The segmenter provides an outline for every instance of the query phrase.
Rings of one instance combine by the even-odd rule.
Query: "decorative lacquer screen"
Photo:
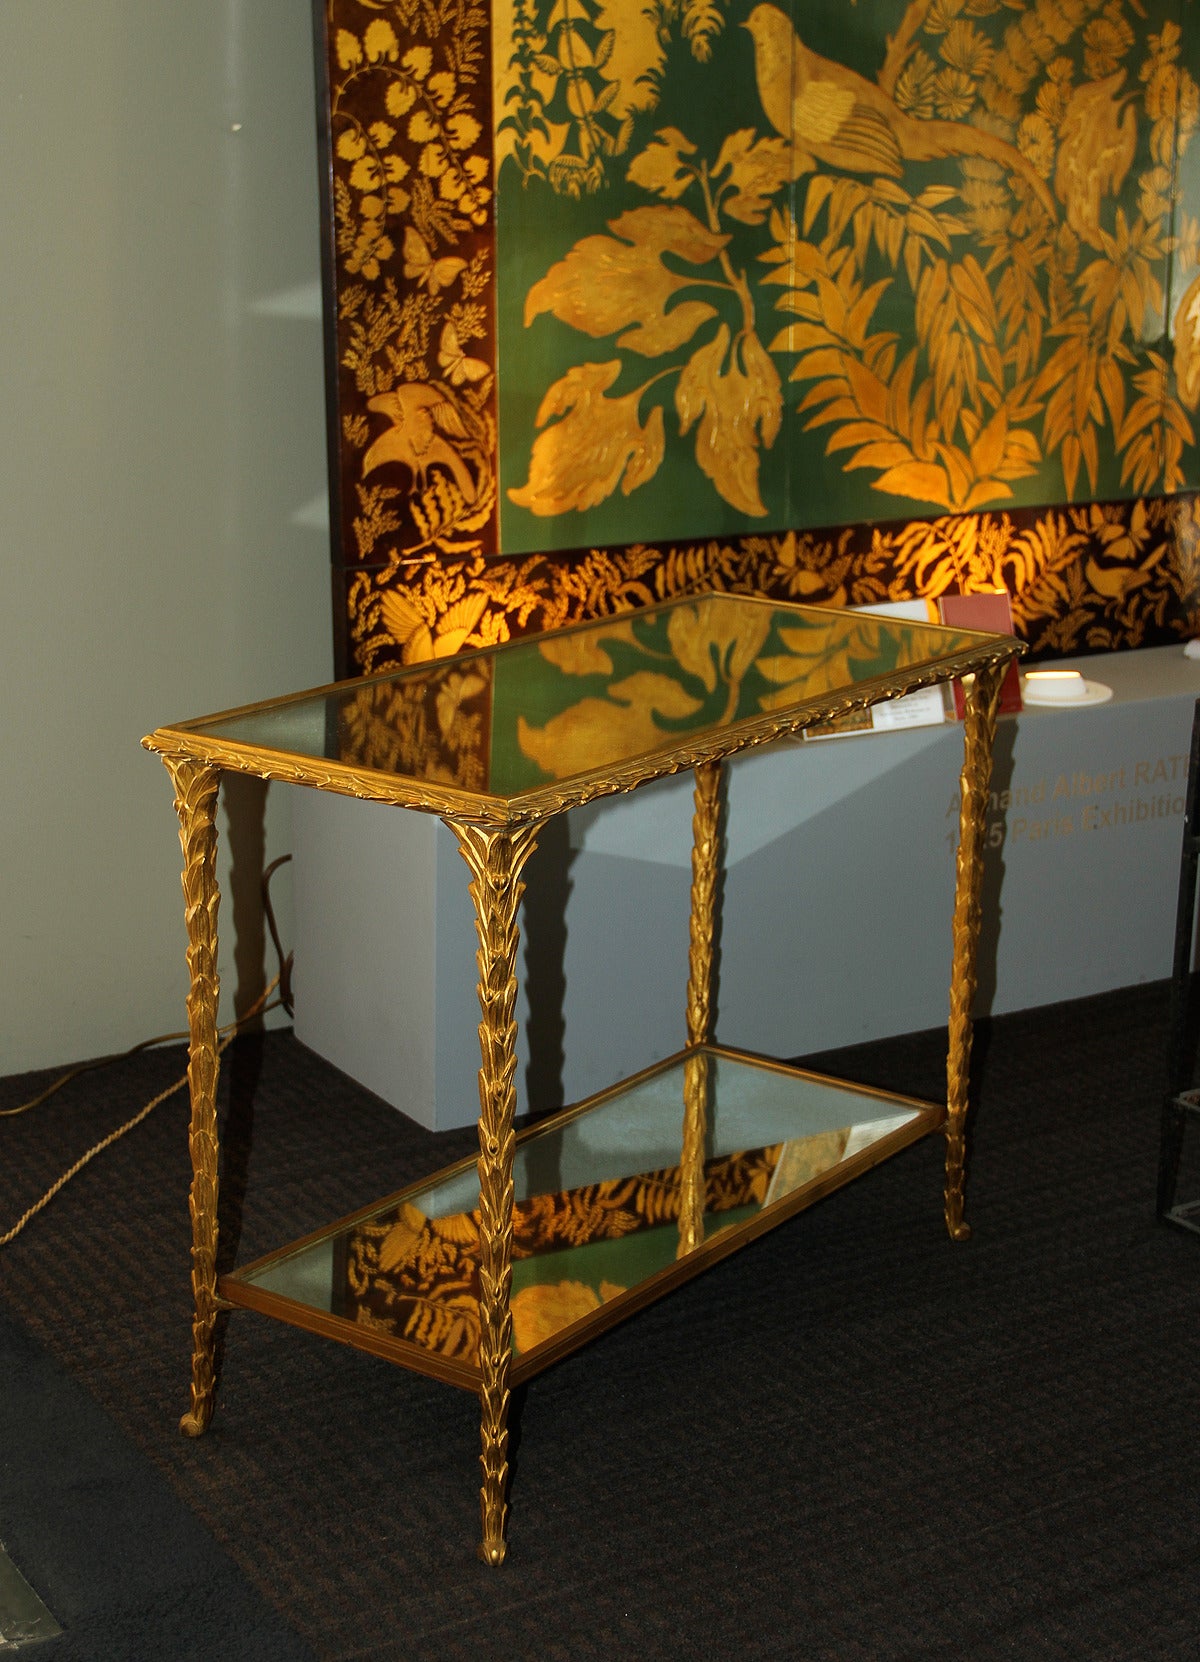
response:
[[[1197,414],[1200,403],[1200,57],[1192,0],[661,0],[495,0],[494,6],[317,0],[328,85],[330,347],[338,634],[347,671],[445,652],[710,585],[841,604],[1004,585],[1034,652],[1066,652],[1167,640],[1200,623]]]

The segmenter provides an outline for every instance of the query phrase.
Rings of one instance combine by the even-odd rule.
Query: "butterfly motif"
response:
[[[412,225],[406,228],[404,239],[404,274],[407,280],[419,282],[432,295],[449,286],[466,267],[467,261],[453,255],[434,258],[426,241]]]
[[[483,360],[466,354],[460,342],[457,330],[453,322],[447,322],[443,328],[440,339],[438,353],[439,366],[453,385],[460,386],[468,382],[477,382],[490,374],[490,365]]]

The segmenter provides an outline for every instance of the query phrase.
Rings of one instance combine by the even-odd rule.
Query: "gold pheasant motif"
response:
[[[903,111],[887,92],[846,66],[810,50],[796,32],[790,19],[773,4],[756,5],[745,24],[754,42],[756,73],[762,108],[777,133],[793,142],[798,171],[809,171],[815,166],[896,179],[903,177],[905,164],[947,158],[988,160],[1022,179],[1053,221],[1057,216],[1054,198],[1032,164],[1018,149],[993,134],[962,120],[918,119]]]

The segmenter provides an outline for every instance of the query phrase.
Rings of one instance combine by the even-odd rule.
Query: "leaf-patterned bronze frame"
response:
[[[341,762],[264,743],[220,735],[219,726],[242,714],[280,714],[297,701],[290,697],[204,721],[159,728],[142,742],[162,758],[173,781],[182,852],[189,973],[189,1053],[193,1326],[191,1400],[180,1426],[190,1436],[202,1435],[212,1418],[215,1389],[215,1323],[233,1287],[217,1280],[219,1169],[218,1123],[216,802],[220,772],[236,772],[438,814],[452,831],[469,870],[478,946],[479,1045],[479,1330],[483,1559],[498,1565],[505,1555],[508,1413],[512,1376],[512,1240],[518,926],[524,867],[545,824],[569,808],[686,770],[695,775],[680,1207],[680,1258],[705,1262],[701,1231],[704,1078],[713,1025],[714,896],[720,858],[719,773],[728,758],[886,699],[962,677],[966,698],[955,887],[945,1117],[944,1222],[953,1241],[967,1239],[963,1194],[972,1020],[981,914],[984,834],[995,725],[1003,674],[1022,648],[1009,637],[948,633],[944,651],[912,665],[794,695],[753,715],[688,733],[664,731],[657,746],[608,765],[501,795]]]

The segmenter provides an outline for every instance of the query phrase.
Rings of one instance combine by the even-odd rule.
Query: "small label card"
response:
[[[851,733],[894,730],[941,724],[948,719],[943,687],[935,686],[873,705],[865,711],[843,718],[837,722],[806,730],[804,739],[820,739],[845,736]],[[930,603],[921,599],[867,605],[853,610],[926,624],[937,620]]]
[[[933,686],[870,707],[873,730],[899,729],[939,724],[945,721],[946,713],[942,686]]]

